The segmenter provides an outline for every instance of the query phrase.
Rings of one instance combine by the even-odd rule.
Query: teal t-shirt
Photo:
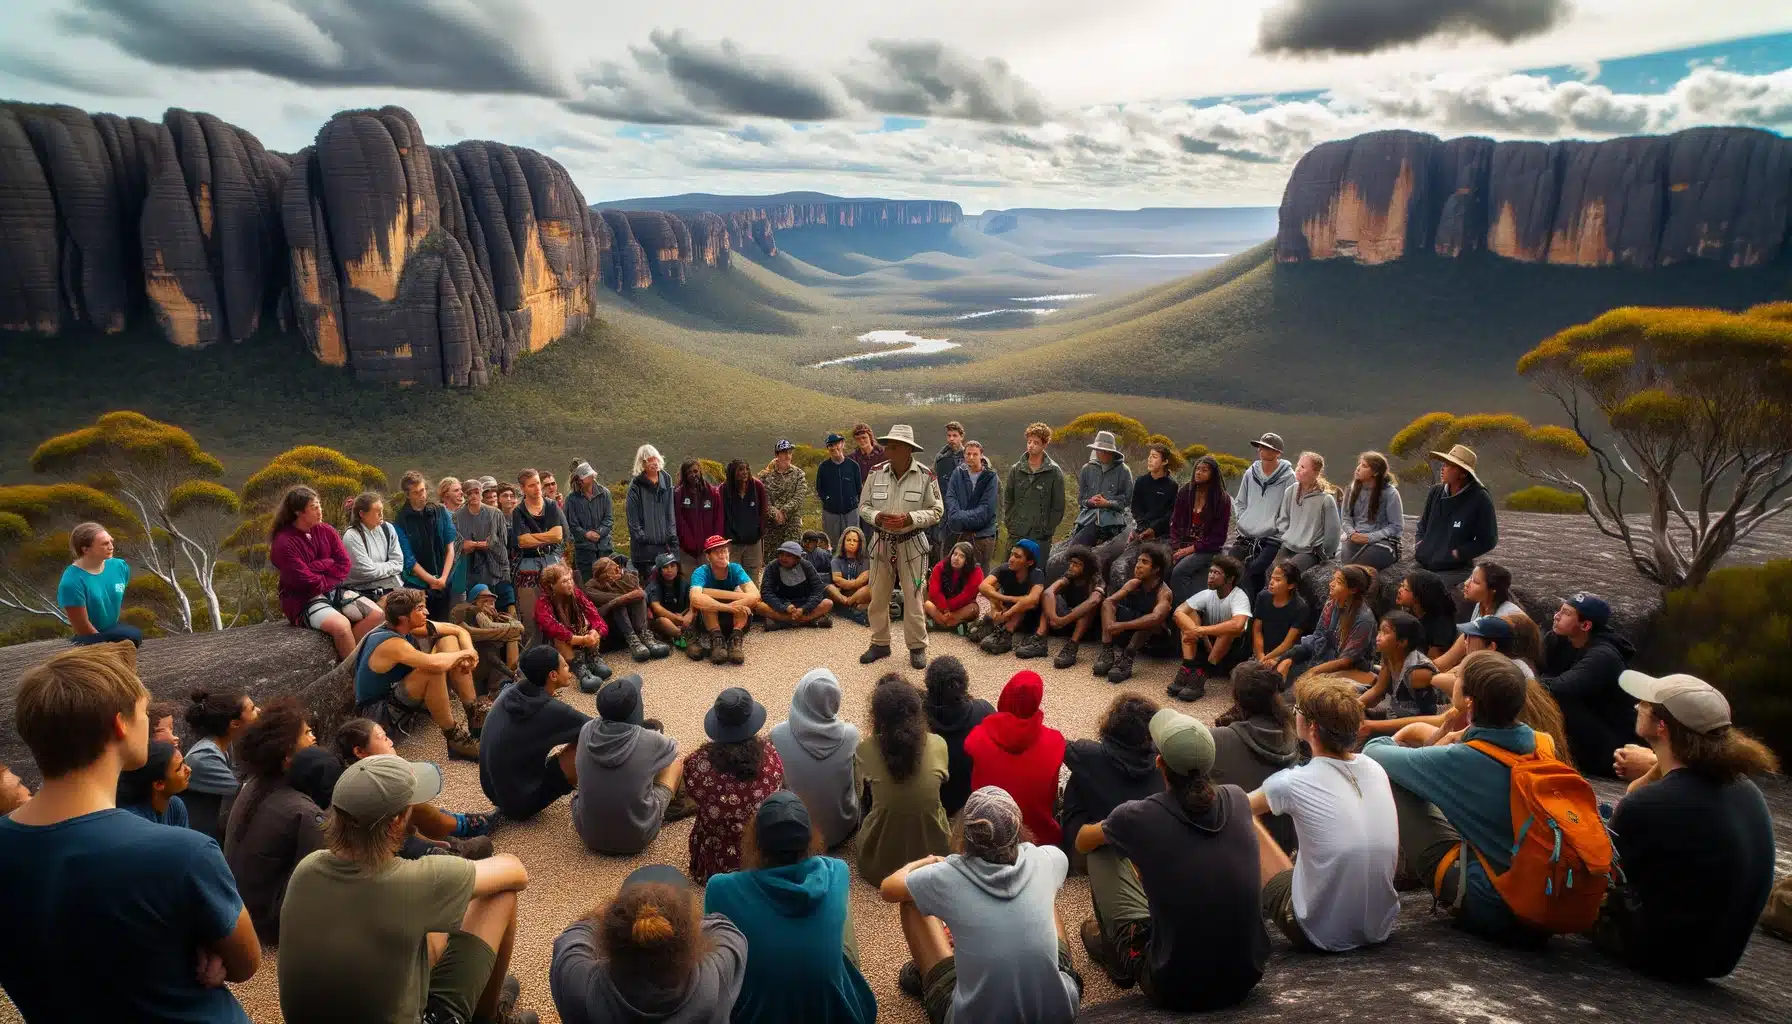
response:
[[[124,559],[108,558],[98,574],[91,573],[72,563],[65,570],[57,588],[57,601],[60,608],[84,607],[90,622],[96,630],[102,631],[116,626],[130,575],[130,567]]]
[[[690,585],[692,590],[714,589],[727,590],[736,590],[750,582],[750,577],[739,563],[729,563],[725,580],[717,581],[711,568],[707,562],[695,569],[692,575]]]

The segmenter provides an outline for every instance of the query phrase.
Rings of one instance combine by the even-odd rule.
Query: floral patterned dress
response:
[[[743,781],[717,770],[710,761],[710,743],[689,755],[682,786],[699,808],[689,838],[690,875],[694,883],[701,885],[712,875],[740,870],[743,829],[765,799],[784,786],[784,773],[781,759],[771,742],[761,739],[763,751],[758,774],[753,780]]]

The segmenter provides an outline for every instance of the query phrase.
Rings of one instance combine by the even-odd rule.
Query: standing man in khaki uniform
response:
[[[878,443],[885,445],[888,461],[874,467],[861,490],[860,516],[871,536],[869,545],[871,598],[868,613],[872,631],[871,646],[859,660],[866,665],[891,655],[889,601],[893,588],[900,586],[903,598],[905,639],[914,669],[926,667],[927,624],[924,603],[930,548],[926,532],[943,520],[944,504],[938,482],[931,471],[912,457],[920,450],[910,425],[896,424]]]

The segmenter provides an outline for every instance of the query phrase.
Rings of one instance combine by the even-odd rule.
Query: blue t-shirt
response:
[[[181,828],[191,828],[188,811],[180,796],[169,797],[169,803],[164,813],[158,814],[150,803],[127,805],[118,808],[153,822]]]
[[[130,574],[129,564],[121,558],[108,558],[99,573],[93,574],[72,563],[63,572],[57,589],[57,603],[62,608],[84,607],[89,620],[96,630],[103,631],[117,624]]]
[[[197,951],[231,934],[243,907],[231,872],[215,840],[198,832],[161,826],[125,811],[110,808],[47,826],[24,826],[0,817],[0,905],[7,909],[6,927],[0,929],[0,984],[27,1021],[158,1021],[246,1023],[250,1020],[228,988],[207,989],[196,980]],[[106,977],[96,985],[96,964]]]
[[[739,563],[729,563],[725,582],[716,582],[710,565],[706,562],[696,568],[691,577],[691,590],[716,589],[733,591],[750,582],[750,577]]]

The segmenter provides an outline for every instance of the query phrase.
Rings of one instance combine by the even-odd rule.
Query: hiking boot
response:
[[[1135,652],[1129,648],[1122,648],[1116,652],[1114,663],[1106,677],[1109,682],[1116,684],[1127,681],[1132,677],[1135,657]]]
[[[1112,668],[1115,661],[1115,646],[1110,643],[1104,643],[1101,650],[1092,666],[1092,674],[1097,677],[1105,677]]]
[[[670,823],[695,816],[698,812],[698,807],[694,799],[681,790],[669,801],[662,817],[663,823]]]
[[[710,637],[706,634],[701,634],[692,629],[687,629],[681,636],[681,641],[686,644],[685,650],[690,659],[694,661],[700,661],[709,656],[711,648]]]
[[[865,626],[869,626],[868,613],[864,608],[856,607],[848,609],[845,613],[846,616],[858,625]]]
[[[1202,699],[1206,694],[1208,676],[1204,669],[1199,668],[1190,673],[1190,680],[1181,687],[1175,695],[1179,701],[1191,703]]]
[[[1054,668],[1065,669],[1072,667],[1077,663],[1080,651],[1079,641],[1070,640],[1065,642],[1060,651],[1053,661]]]
[[[643,642],[648,651],[651,658],[655,659],[664,658],[670,655],[672,648],[650,633],[642,637]]]
[[[451,837],[444,840],[455,855],[468,860],[481,860],[491,857],[494,851],[493,842],[489,836]]]
[[[1195,684],[1198,678],[1202,675],[1201,670],[1184,665],[1179,667],[1172,681],[1166,688],[1166,695],[1173,697],[1179,697],[1182,690]]]
[[[773,618],[766,618],[762,620],[764,631],[769,632],[782,630],[790,628],[793,624],[785,621]]]
[[[726,658],[729,663],[737,665],[744,664],[745,657],[744,642],[746,633],[746,629],[736,629],[729,641]]]
[[[624,637],[633,660],[638,663],[644,663],[652,659],[653,655],[642,637],[638,634],[631,632]]]
[[[992,618],[985,616],[964,627],[963,635],[973,643],[979,643],[993,633],[997,626]]]
[[[824,615],[810,621],[809,625],[815,628],[829,629],[833,627],[833,621],[831,615]]]
[[[479,742],[473,738],[465,728],[457,724],[451,727],[443,728],[442,732],[450,759],[479,761]]]
[[[998,625],[979,645],[982,651],[988,654],[997,655],[1008,654],[1013,650],[1014,642],[1013,634],[1006,628]]]
[[[585,694],[595,694],[602,686],[604,681],[587,665],[581,662],[575,668],[575,673],[580,691]]]
[[[927,659],[926,648],[922,647],[909,649],[909,659],[912,668],[916,670],[924,670],[927,665]]]
[[[489,835],[498,822],[500,815],[495,811],[488,814],[483,814],[470,812],[450,813],[457,822],[453,835],[460,838],[469,838]]]
[[[587,657],[586,661],[589,669],[600,681],[607,681],[613,676],[613,670],[601,656],[594,649]]]
[[[899,990],[905,995],[912,999],[919,1001],[923,1000],[923,979],[917,966],[912,960],[904,963],[903,967],[899,970],[898,981]]]
[[[886,645],[872,644],[859,660],[861,664],[870,664],[887,657],[891,656],[891,648]]]
[[[726,664],[729,659],[729,642],[720,631],[709,633],[707,646],[711,664],[716,665]],[[738,630],[735,635],[739,635]]]
[[[665,729],[662,721],[656,718],[645,718],[641,724],[641,728],[651,731],[663,734]]]
[[[1048,652],[1047,642],[1045,638],[1036,634],[1029,634],[1015,638],[1013,645],[1013,654],[1020,659],[1028,659],[1044,657]]]
[[[1112,983],[1122,989],[1131,989],[1136,983],[1136,977],[1114,961],[1125,959],[1107,941],[1103,935],[1099,923],[1093,916],[1083,922],[1079,930],[1081,941],[1090,961],[1100,967]],[[1128,926],[1122,926],[1123,933]]]
[[[488,697],[480,697],[470,705],[462,702],[465,710],[469,730],[477,732],[482,729],[485,720],[493,704],[493,700]]]

